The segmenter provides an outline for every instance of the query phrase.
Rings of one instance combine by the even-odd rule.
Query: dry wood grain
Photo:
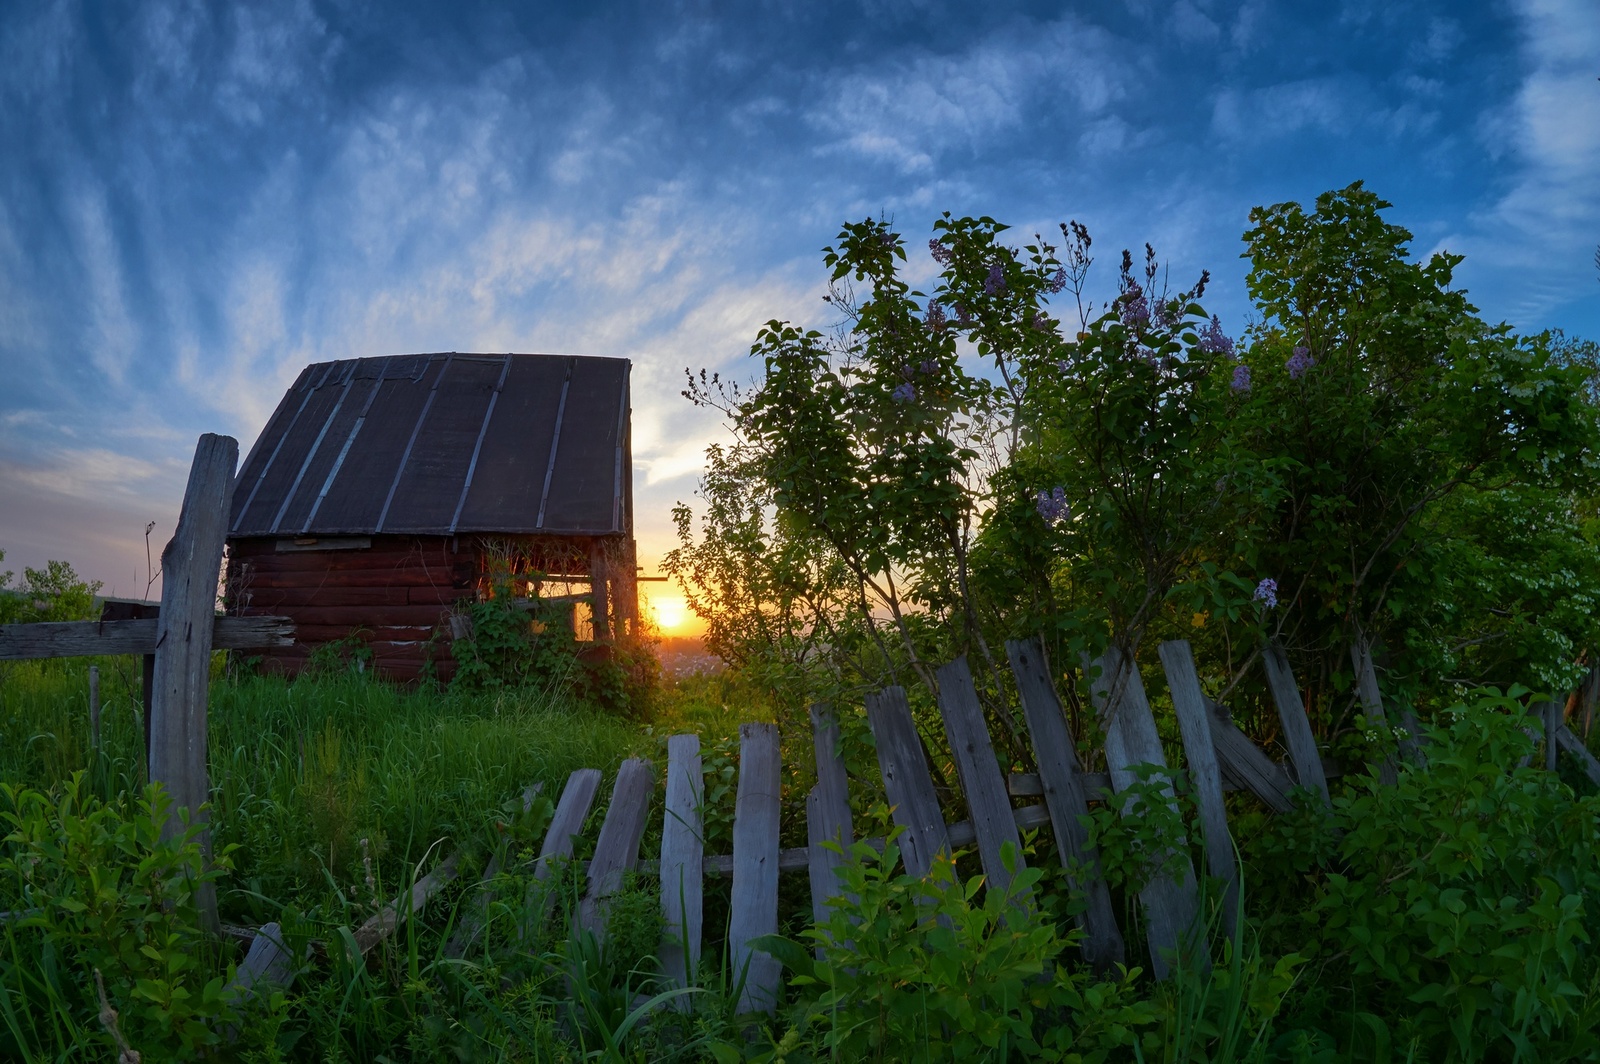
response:
[[[601,939],[604,935],[604,922],[611,896],[619,890],[626,873],[637,865],[639,846],[646,824],[653,785],[650,762],[633,757],[623,762],[617,775],[610,804],[596,844],[594,856],[589,866],[587,891],[580,905],[576,920],[579,926]]]
[[[750,946],[752,939],[777,932],[781,767],[777,725],[751,723],[740,726],[740,762],[733,831],[733,878],[729,920],[728,947],[735,979],[743,981],[737,1012],[774,1012],[781,979],[781,967],[775,958]]]
[[[1210,724],[1211,712],[1197,674],[1190,645],[1184,640],[1164,641],[1158,649],[1178,720],[1189,776],[1200,815],[1207,866],[1211,876],[1225,884],[1221,905],[1224,928],[1237,947],[1239,886],[1239,874],[1224,804],[1220,768]]]
[[[685,733],[669,737],[666,791],[660,865],[663,936],[659,954],[663,972],[670,985],[690,986],[701,959],[704,841],[702,815],[704,796],[704,776],[698,736]],[[690,1008],[687,995],[673,999],[673,1006],[683,1012]]]

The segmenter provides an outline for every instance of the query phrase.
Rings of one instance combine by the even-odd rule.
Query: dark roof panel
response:
[[[309,366],[283,399],[241,470],[235,489],[231,532],[234,536],[385,533],[516,532],[622,533],[631,530],[631,516],[625,512],[627,415],[629,364],[626,360],[575,356],[436,354],[348,360]]]

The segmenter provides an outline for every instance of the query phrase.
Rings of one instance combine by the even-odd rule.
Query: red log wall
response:
[[[479,563],[476,541],[469,537],[379,536],[365,549],[278,551],[279,537],[230,540],[226,598],[231,612],[247,615],[285,615],[296,622],[296,646],[265,651],[263,668],[295,674],[304,669],[317,645],[354,635],[372,649],[372,667],[387,677],[403,681],[417,680],[431,656],[437,676],[445,680],[453,671],[447,615],[454,602],[475,597]]]

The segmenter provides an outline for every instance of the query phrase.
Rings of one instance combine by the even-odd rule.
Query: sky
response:
[[[685,367],[750,379],[749,344],[771,318],[830,326],[821,253],[845,221],[884,215],[908,238],[913,277],[932,276],[924,245],[940,213],[989,215],[1013,225],[1019,239],[1078,218],[1095,234],[1099,285],[1112,286],[1118,250],[1150,241],[1177,281],[1212,271],[1207,303],[1234,333],[1248,320],[1240,239],[1252,205],[1311,199],[1360,179],[1394,205],[1387,216],[1415,232],[1414,251],[1465,254],[1456,278],[1488,320],[1600,338],[1600,7],[1592,0],[1270,2],[1233,0],[948,4],[910,0],[535,4],[321,0],[260,4],[29,1],[0,5],[0,544],[8,570],[61,558],[120,595],[146,592],[145,525],[155,554],[171,533],[197,436],[226,432],[246,450],[306,363],[408,351],[575,352],[632,358],[637,536],[647,573],[671,545],[670,507],[692,499],[704,449],[723,429],[679,396]]]

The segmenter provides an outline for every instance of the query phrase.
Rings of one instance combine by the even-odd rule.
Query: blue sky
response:
[[[1600,10],[1593,1],[1266,3],[1255,0],[1133,0],[1075,4],[884,2],[572,4],[311,2],[229,6],[202,2],[37,3],[0,8],[0,542],[10,569],[60,556],[123,594],[144,591],[144,523],[156,520],[155,548],[169,535],[197,434],[229,432],[245,449],[306,362],[397,352],[452,350],[576,352],[634,358],[636,491],[645,564],[668,546],[668,507],[691,496],[702,450],[719,429],[677,396],[684,366],[743,374],[756,327],[773,316],[826,326],[820,251],[844,220],[885,213],[920,247],[939,212],[990,214],[1029,234],[1074,217],[1090,225],[1108,285],[1118,249],[1150,240],[1181,280],[1207,267],[1216,279],[1207,302],[1235,332],[1246,318],[1239,238],[1252,205],[1300,199],[1361,179],[1395,205],[1389,216],[1415,231],[1418,253],[1444,248],[1468,256],[1457,277],[1489,319],[1600,337],[1600,288],[1592,258],[1600,233]]]

